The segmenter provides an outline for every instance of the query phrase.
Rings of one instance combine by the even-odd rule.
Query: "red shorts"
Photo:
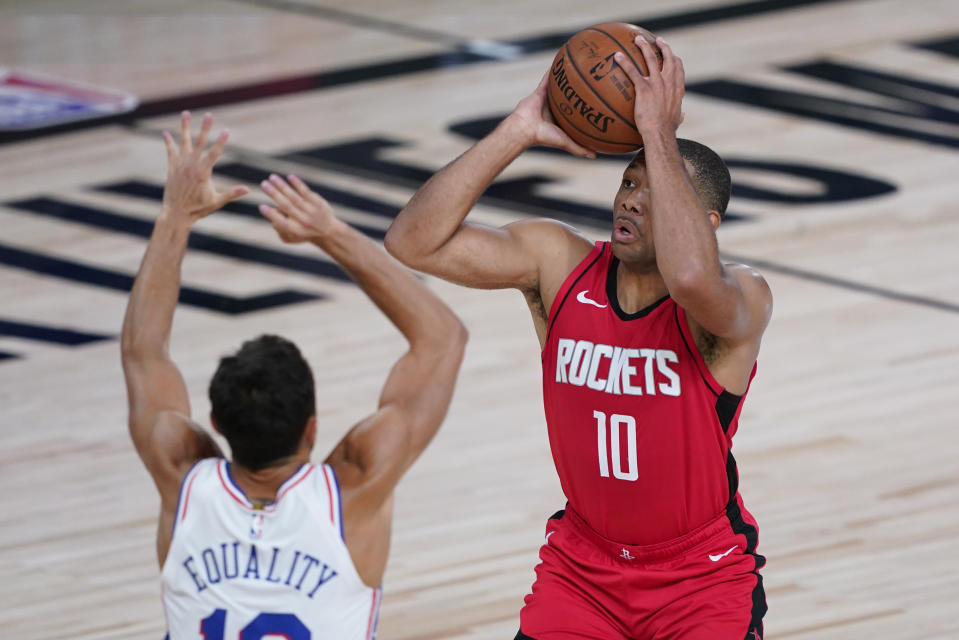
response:
[[[652,546],[626,546],[604,538],[590,528],[570,507],[549,519],[534,583],[521,612],[521,635],[538,640],[745,640],[761,640],[763,632],[762,618],[767,609],[759,570],[765,559],[746,548],[755,544],[755,529],[750,542],[743,533],[736,533],[726,513],[682,537]]]

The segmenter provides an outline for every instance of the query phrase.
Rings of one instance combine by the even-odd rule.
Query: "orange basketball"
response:
[[[656,36],[638,26],[625,23],[604,23],[587,28],[575,34],[558,52],[552,64],[548,86],[548,102],[552,115],[562,129],[577,143],[596,152],[623,153],[634,151],[642,145],[642,139],[635,126],[634,109],[635,89],[624,71],[613,58],[616,51],[622,51],[644,75],[649,73],[641,52],[633,40],[640,34],[653,44]],[[661,68],[662,55],[656,47]]]

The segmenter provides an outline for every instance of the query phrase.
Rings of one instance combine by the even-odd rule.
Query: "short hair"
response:
[[[681,138],[677,140],[680,155],[692,166],[693,172],[692,178],[697,195],[707,209],[716,211],[720,214],[720,218],[724,220],[731,193],[731,180],[730,173],[726,164],[718,154],[707,146],[695,141]],[[642,147],[630,163],[644,162],[644,149]]]
[[[307,423],[315,413],[314,381],[309,365],[293,343],[277,335],[263,335],[243,343],[237,353],[222,358],[210,383],[209,392],[213,417],[218,428],[229,444],[235,463],[252,470],[264,468],[296,453]]]

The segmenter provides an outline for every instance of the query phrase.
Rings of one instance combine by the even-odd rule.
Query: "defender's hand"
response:
[[[635,87],[635,108],[634,115],[637,128],[642,135],[664,132],[673,135],[683,120],[682,103],[685,91],[683,63],[662,38],[657,38],[656,43],[662,54],[662,70],[652,45],[640,35],[635,41],[645,60],[649,72],[649,76],[643,76],[627,56],[618,51],[615,55],[616,61],[623,69]]]
[[[289,182],[274,174],[261,183],[262,190],[276,203],[276,207],[265,204],[260,206],[260,211],[273,225],[275,230],[284,242],[295,243],[320,240],[331,233],[341,223],[333,214],[332,208],[326,200],[312,190],[300,179],[292,174],[288,176]]]
[[[549,75],[548,70],[535,91],[519,102],[517,106],[509,116],[524,133],[527,146],[540,145],[559,148],[581,157],[595,158],[595,153],[574,142],[554,121],[547,102],[547,86]]]
[[[172,135],[167,130],[163,132],[168,158],[168,174],[163,196],[163,210],[165,214],[191,224],[217,210],[232,201],[248,193],[248,188],[237,186],[226,192],[220,192],[213,186],[211,177],[213,165],[223,151],[228,138],[228,132],[224,130],[209,151],[204,152],[213,122],[212,114],[205,113],[195,147],[191,139],[191,113],[185,110],[181,116],[181,132],[179,144],[175,142]]]

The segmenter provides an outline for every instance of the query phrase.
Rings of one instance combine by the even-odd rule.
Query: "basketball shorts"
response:
[[[767,609],[759,570],[765,562],[763,557],[746,551],[746,535],[735,533],[725,513],[682,537],[652,546],[625,546],[601,537],[569,506],[549,519],[534,582],[520,615],[520,634],[515,637],[539,640],[762,640],[763,634],[762,619]]]

